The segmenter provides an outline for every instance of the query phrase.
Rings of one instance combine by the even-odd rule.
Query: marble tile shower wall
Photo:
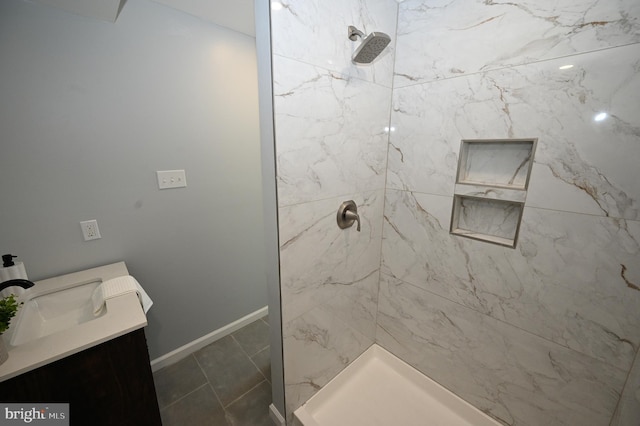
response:
[[[398,5],[394,0],[283,0],[284,9],[272,12],[274,97],[281,276],[285,386],[288,422],[292,421],[291,413],[372,344],[375,338],[388,134],[384,132],[389,121],[393,72],[393,44],[388,48],[374,65],[362,67],[351,64],[351,56],[359,42],[351,42],[347,36],[348,25],[354,25],[366,33],[377,30],[395,35]],[[336,224],[337,209],[342,202],[350,199],[357,203],[362,222],[362,232],[357,233],[354,227],[342,231]]]
[[[509,425],[637,425],[640,414],[640,362],[636,358],[640,344],[640,99],[640,3],[634,0],[557,2],[549,0],[511,2],[476,0],[423,1],[409,0],[400,2],[391,124],[396,128],[390,138],[383,230],[381,276],[377,318],[377,342],[492,416]],[[539,138],[517,247],[512,249],[448,235],[460,139]],[[594,122],[595,114],[607,112],[605,120]]]

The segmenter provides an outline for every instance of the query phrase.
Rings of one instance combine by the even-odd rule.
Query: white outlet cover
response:
[[[187,186],[186,179],[186,175],[185,170],[168,170],[164,171],[157,171],[158,185],[159,189],[168,189],[185,187]]]
[[[96,220],[89,220],[80,222],[81,227],[83,235],[85,241],[95,240],[96,239],[100,239],[101,237],[97,222]]]

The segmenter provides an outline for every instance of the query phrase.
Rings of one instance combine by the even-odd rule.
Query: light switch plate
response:
[[[186,177],[185,170],[169,170],[165,171],[157,171],[157,176],[159,189],[167,189],[178,188],[187,186],[186,181]]]

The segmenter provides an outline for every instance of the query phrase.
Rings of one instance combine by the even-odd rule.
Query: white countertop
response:
[[[7,345],[9,356],[8,360],[0,366],[0,382],[37,368],[138,329],[147,325],[147,319],[136,293],[132,292],[106,300],[106,314],[91,320],[62,331],[30,341],[18,346],[13,346],[9,344],[12,332],[11,328],[1,336]],[[52,289],[65,287],[69,282],[86,282],[98,280],[104,281],[121,276],[129,275],[124,261],[113,264],[35,282],[35,286],[27,290],[25,297],[29,293],[38,294]],[[10,325],[14,326],[15,317]]]

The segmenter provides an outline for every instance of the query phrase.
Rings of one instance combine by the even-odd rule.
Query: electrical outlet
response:
[[[85,221],[80,222],[81,227],[85,242],[87,241],[101,238],[97,222],[96,220],[91,220]]]
[[[157,176],[159,189],[167,189],[185,187],[187,186],[186,181],[186,175],[184,170],[169,170],[165,171],[157,171]]]

